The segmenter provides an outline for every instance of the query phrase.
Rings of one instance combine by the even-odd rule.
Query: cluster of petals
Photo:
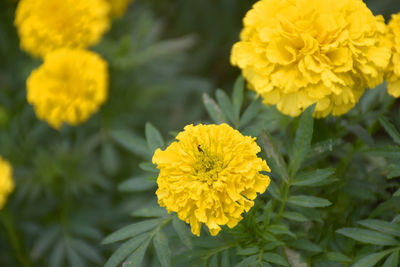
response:
[[[9,194],[13,191],[14,187],[14,182],[12,176],[12,168],[9,162],[0,157],[0,210],[2,209],[4,205]]]
[[[92,114],[98,110],[100,106],[107,98],[108,80],[107,63],[98,55],[90,51],[77,49],[58,49],[46,55],[44,62],[39,68],[33,71],[27,81],[27,99],[29,103],[33,105],[36,114],[38,118],[46,121],[53,127],[57,129],[65,122],[71,125],[76,125],[87,120]]]
[[[261,149],[256,143],[254,138],[243,135],[226,124],[216,125],[204,125],[200,124],[196,126],[188,125],[176,137],[177,141],[169,145],[164,151],[157,149],[153,157],[153,161],[160,171],[157,181],[158,187],[156,192],[160,206],[165,207],[168,212],[176,212],[180,219],[190,224],[192,233],[199,236],[202,222],[208,227],[212,235],[216,235],[221,229],[220,225],[226,225],[232,229],[242,218],[242,213],[249,210],[253,205],[258,193],[263,193],[271,182],[267,175],[260,173],[262,171],[271,172],[265,161],[256,156]]]
[[[306,107],[315,104],[314,117],[324,117],[329,114],[338,115],[346,113],[356,104],[366,88],[373,88],[382,82],[384,73],[390,58],[390,44],[385,37],[387,29],[382,16],[374,16],[362,0],[261,0],[254,5],[244,18],[244,27],[241,33],[240,41],[235,44],[232,50],[231,59],[232,64],[241,68],[243,75],[249,83],[249,87],[261,95],[265,104],[269,105],[274,104],[282,113],[292,116],[298,116]]]
[[[15,16],[15,22],[20,38],[20,45],[22,49],[34,56],[41,57],[50,52],[59,48],[85,48],[99,42],[104,32],[108,29],[110,24],[109,17],[109,3],[105,0],[25,0],[21,0],[18,5]]]
[[[398,14],[394,14],[388,25],[389,30],[388,35],[388,40],[392,45],[392,56],[389,65],[385,74],[385,79],[388,84],[388,93],[395,97],[400,97],[400,13]]]

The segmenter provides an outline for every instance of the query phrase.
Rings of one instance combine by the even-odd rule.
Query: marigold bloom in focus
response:
[[[109,27],[109,6],[107,0],[82,0],[78,1],[72,0],[21,0],[18,5],[15,16],[15,22],[20,38],[20,47],[34,56],[38,56],[42,57],[47,53],[56,49],[64,47],[69,48],[85,48],[99,42],[103,34]]]
[[[164,151],[157,149],[152,160],[160,170],[157,181],[158,185],[157,195],[160,206],[165,207],[168,212],[177,212],[178,217],[191,225],[191,232],[199,237],[202,222],[207,225],[212,235],[218,234],[221,225],[227,225],[232,229],[242,218],[241,214],[251,208],[258,193],[263,193],[266,189],[270,182],[269,177],[260,173],[260,171],[271,172],[265,161],[257,157],[257,153],[261,150],[252,137],[243,135],[226,124],[216,125],[199,125],[195,126],[189,125],[175,137],[179,142],[174,142]]]
[[[98,110],[100,106],[107,98],[108,80],[107,63],[98,55],[90,51],[75,49],[61,49],[50,53],[45,57],[43,65],[33,71],[27,81],[27,101],[34,106],[35,113],[39,119],[47,121],[51,126],[57,129],[65,122],[71,125],[76,125],[87,120],[90,116]]]
[[[392,45],[392,55],[387,71],[385,75],[385,79],[388,84],[388,93],[395,97],[400,97],[400,13],[392,15],[391,20],[388,25],[389,31],[388,36],[388,40]]]
[[[310,105],[316,103],[314,117],[324,117],[331,113],[336,116],[346,113],[356,104],[366,88],[373,88],[383,81],[383,73],[388,64],[390,56],[390,45],[384,38],[387,28],[381,16],[374,16],[364,3],[360,0],[261,0],[254,5],[244,18],[244,27],[241,33],[240,41],[233,46],[231,58],[231,63],[241,68],[244,76],[247,80],[250,88],[262,96],[264,103],[268,105],[273,104],[283,113],[291,116],[297,116]]]
[[[113,17],[118,17],[124,14],[126,11],[130,3],[134,1],[132,0],[108,0],[108,1],[110,5],[110,15]]]
[[[10,164],[5,160],[1,157],[0,158],[0,210],[2,209],[6,201],[7,196],[14,190],[14,182],[12,178],[12,168]]]

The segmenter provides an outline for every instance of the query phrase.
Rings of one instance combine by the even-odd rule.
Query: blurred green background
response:
[[[91,117],[89,121],[77,127],[64,126],[60,131],[54,130],[36,118],[32,108],[26,101],[25,82],[31,71],[41,64],[40,60],[34,59],[20,50],[18,37],[13,24],[16,1],[0,0],[0,154],[13,164],[16,189],[3,211],[6,223],[0,225],[0,266],[53,266],[63,252],[76,260],[73,264],[65,260],[65,266],[100,266],[116,248],[100,245],[101,238],[133,220],[129,215],[134,209],[154,198],[153,194],[146,193],[127,194],[118,189],[118,185],[128,178],[141,173],[139,165],[147,155],[135,156],[119,145],[115,137],[129,133],[139,142],[143,141],[145,122],[152,122],[168,139],[187,124],[208,121],[201,99],[203,93],[212,93],[217,88],[230,89],[240,71],[230,66],[229,59],[231,46],[238,39],[243,17],[255,1],[237,0],[136,0],[129,8],[125,15],[113,21],[112,28],[103,38],[101,43],[92,48],[104,57],[109,63],[110,79],[109,99],[97,114]],[[390,14],[400,11],[398,0],[371,0],[366,2],[375,14],[383,14],[388,21]],[[81,257],[74,255],[81,249],[89,256]]]

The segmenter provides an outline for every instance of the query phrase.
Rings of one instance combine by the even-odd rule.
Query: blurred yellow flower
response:
[[[364,3],[360,0],[261,0],[254,5],[244,18],[244,27],[241,33],[240,41],[233,46],[231,57],[232,64],[240,67],[251,88],[261,95],[264,103],[268,105],[273,104],[283,113],[291,116],[296,116],[309,106],[316,103],[314,117],[324,117],[329,114],[340,115],[350,110],[357,102],[367,87],[373,88],[382,82],[384,70],[387,66],[390,56],[390,44],[384,39],[387,29],[381,16],[374,16]]]
[[[392,43],[392,56],[386,73],[385,78],[388,84],[388,93],[395,97],[400,97],[400,13],[392,15],[391,20],[388,25],[389,30],[388,37],[388,41]]]
[[[1,157],[0,158],[0,210],[2,209],[6,201],[7,196],[14,190],[14,182],[12,176],[12,168],[10,164],[5,160]]]
[[[59,129],[64,122],[72,125],[76,125],[87,120],[90,116],[98,110],[100,106],[107,99],[108,79],[107,63],[98,55],[89,51],[77,49],[60,49],[46,55],[43,65],[33,71],[27,81],[27,99],[29,103],[33,105],[36,114],[38,118],[46,121],[53,127]]]
[[[21,0],[18,5],[15,16],[15,22],[20,38],[20,42],[21,48],[34,56],[42,57],[47,53],[56,49],[64,47],[69,48],[85,48],[99,42],[103,34],[109,27],[109,19],[108,15],[109,7],[107,0],[82,0],[78,1],[72,0]]]
[[[168,212],[177,212],[178,217],[191,225],[191,232],[199,237],[202,222],[207,225],[212,235],[218,234],[221,225],[227,225],[232,229],[242,218],[242,213],[249,210],[253,205],[258,192],[263,194],[270,182],[269,177],[260,173],[260,171],[271,172],[265,161],[257,157],[257,153],[261,150],[252,137],[243,135],[226,124],[216,125],[204,125],[200,124],[196,126],[190,125],[185,127],[183,132],[179,133],[176,138],[179,142],[174,142],[164,151],[157,149],[152,160],[160,170],[157,182],[159,187],[156,192],[160,206],[165,207]]]
[[[134,1],[132,0],[108,0],[108,1],[110,5],[110,15],[113,17],[118,17],[124,14],[126,11],[130,3]]]

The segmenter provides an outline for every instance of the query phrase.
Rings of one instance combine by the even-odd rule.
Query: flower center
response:
[[[222,161],[219,156],[210,154],[199,145],[198,148],[198,152],[196,156],[196,161],[194,165],[194,175],[196,180],[206,183],[210,185],[214,182],[218,180],[218,175],[222,168]]]

